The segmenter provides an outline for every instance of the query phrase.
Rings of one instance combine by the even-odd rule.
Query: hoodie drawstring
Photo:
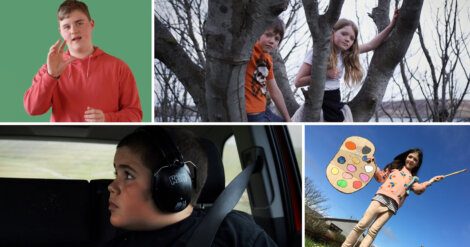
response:
[[[68,77],[69,82],[71,79],[72,69],[73,63],[74,62],[70,63],[68,67],[69,70]]]
[[[92,56],[91,54],[88,58],[88,62],[87,65],[88,63],[87,68],[86,77],[88,80],[89,76],[89,71],[91,60],[91,56]]]

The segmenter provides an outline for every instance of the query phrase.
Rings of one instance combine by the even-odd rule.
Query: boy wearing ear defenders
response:
[[[110,194],[109,200],[110,220],[112,225],[125,230],[105,246],[185,246],[195,230],[206,214],[203,210],[194,207],[207,177],[207,158],[204,150],[190,132],[178,128],[171,137],[163,128],[156,126],[146,126],[138,129],[121,140],[117,146],[114,163],[116,178],[108,187]],[[212,246],[276,246],[272,239],[257,225],[250,216],[243,212],[231,211],[226,217],[220,226],[213,242]]]
[[[52,108],[51,122],[133,122],[142,120],[142,111],[135,79],[128,65],[121,60],[106,53],[92,43],[92,33],[95,23],[91,17],[86,4],[77,0],[65,0],[60,6],[57,13],[60,34],[62,38],[52,45],[47,56],[47,63],[42,66],[34,77],[32,85],[26,92],[24,96],[24,108],[29,115],[42,115]],[[69,49],[64,52],[65,44]]]

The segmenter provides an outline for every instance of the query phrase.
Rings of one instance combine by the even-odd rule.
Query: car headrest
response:
[[[207,139],[203,138],[198,138],[199,143],[206,152],[208,160],[208,167],[207,178],[204,186],[198,199],[198,204],[206,205],[209,204],[213,204],[213,203],[225,188],[225,176],[224,169],[220,153],[218,149],[214,143]]]
[[[0,246],[37,246],[41,245],[54,246],[82,246],[90,242],[90,208],[89,191],[88,182],[84,180],[60,180],[30,179],[0,178],[0,193],[2,200],[0,204],[0,216],[2,228],[0,236]]]
[[[91,204],[93,205],[91,213],[92,218],[94,223],[91,227],[91,236],[95,243],[99,246],[101,246],[105,243],[114,238],[116,234],[116,229],[111,225],[110,220],[110,211],[108,210],[109,200],[109,196],[108,185],[114,180],[108,179],[101,179],[97,180],[90,180],[91,198]]]

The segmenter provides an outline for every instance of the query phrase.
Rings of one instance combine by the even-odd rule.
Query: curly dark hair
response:
[[[417,148],[412,148],[396,156],[393,161],[385,166],[384,170],[389,170],[396,169],[400,170],[405,166],[405,162],[408,155],[408,154],[413,153],[418,153],[418,161],[417,166],[413,168],[410,172],[411,172],[413,176],[417,176],[419,170],[421,166],[423,159],[423,153],[421,149]]]

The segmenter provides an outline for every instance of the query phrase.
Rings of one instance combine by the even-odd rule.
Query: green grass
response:
[[[316,243],[312,240],[306,236],[305,237],[305,247],[326,247],[328,246],[318,243]]]
[[[222,160],[224,165],[225,177],[225,184],[228,185],[241,171],[241,163],[238,155],[238,151],[233,137],[226,142],[222,155]],[[245,190],[240,200],[234,209],[242,211],[251,214],[251,209],[247,192]]]
[[[62,179],[82,179],[86,180],[99,179],[109,179],[114,177],[113,159],[115,151],[115,144],[80,143],[76,142],[24,140],[0,140],[0,177],[31,178]]]

